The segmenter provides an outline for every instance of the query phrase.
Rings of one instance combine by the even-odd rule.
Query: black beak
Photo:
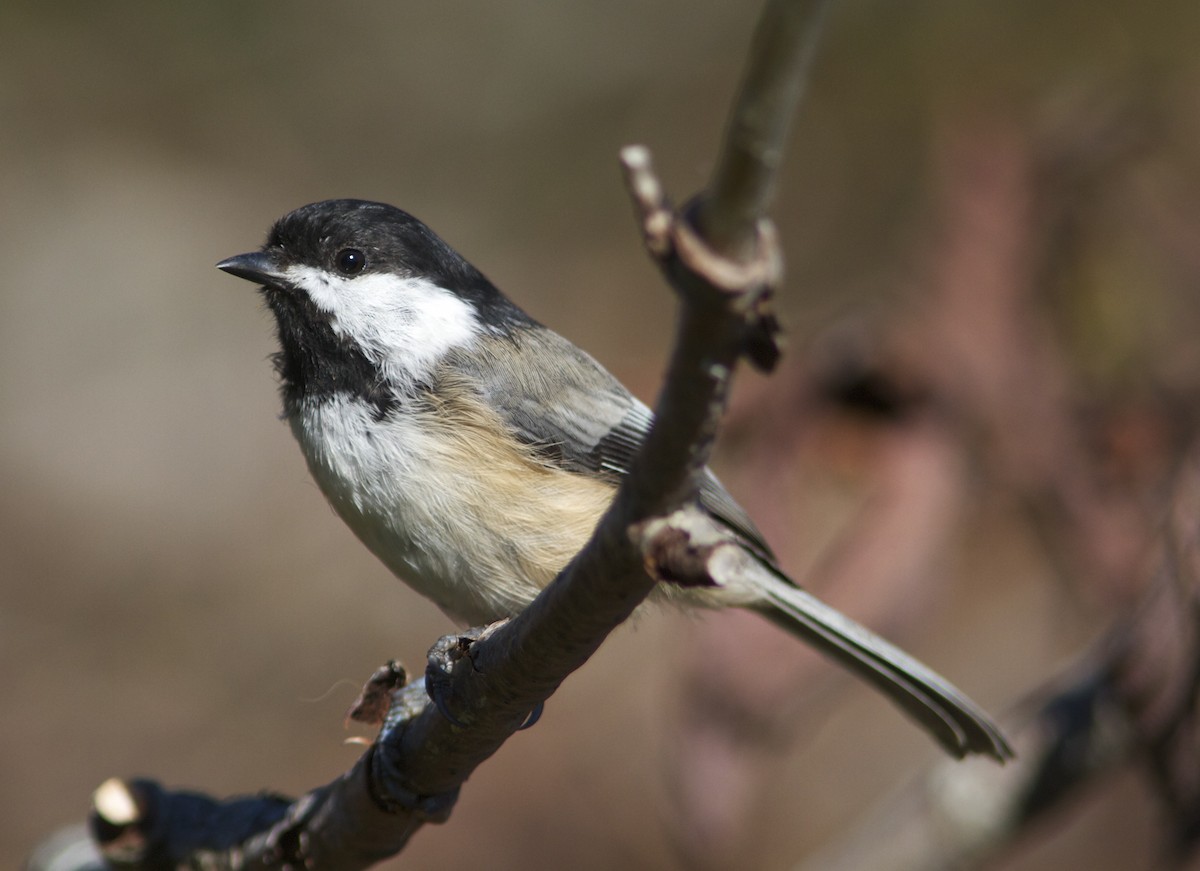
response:
[[[219,262],[216,267],[232,275],[260,284],[279,287],[284,281],[283,275],[270,257],[262,252],[252,252],[231,257]]]

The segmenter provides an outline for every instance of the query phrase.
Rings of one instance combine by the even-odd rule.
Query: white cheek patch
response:
[[[398,384],[410,383],[427,375],[448,351],[470,344],[482,329],[473,307],[454,293],[425,279],[400,277],[386,274],[368,274],[355,277],[336,276],[315,267],[294,266],[285,271],[286,280],[309,296],[317,307],[330,316],[332,327],[337,334],[356,343],[371,361],[380,367],[385,377]]]

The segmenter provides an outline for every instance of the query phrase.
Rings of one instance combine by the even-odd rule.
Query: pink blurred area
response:
[[[643,253],[616,165],[619,147],[643,141],[679,199],[703,186],[755,18],[753,5],[709,2],[387,4],[350,9],[318,3],[222,3],[10,4],[0,9],[0,263],[0,808],[0,866],[14,868],[41,837],[86,815],[91,791],[109,775],[143,775],[221,795],[270,789],[295,794],[338,776],[361,750],[345,743],[342,715],[373,668],[392,656],[420,671],[428,645],[453,626],[374,562],[324,504],[282,422],[271,368],[272,326],[250,287],[213,269],[216,260],[257,247],[273,219],[299,204],[340,195],[386,200],[418,214],[540,320],[589,350],[649,402],[670,345],[673,301]],[[1196,386],[1200,209],[1200,6],[1181,2],[963,4],[923,0],[836,5],[783,175],[776,215],[789,275],[778,302],[791,336],[785,373],[742,380],[720,472],[791,568],[848,611],[882,627],[992,710],[1003,710],[1103,629],[1140,542],[1109,516],[1079,521],[1094,548],[1072,562],[1108,585],[1081,595],[1010,494],[1031,474],[1051,476],[1034,449],[982,460],[950,453],[925,429],[884,437],[858,420],[806,422],[790,385],[846,323],[868,323],[925,377],[932,343],[956,347],[962,364],[1027,354],[990,328],[1007,322],[992,293],[937,295],[993,258],[1033,270],[1058,255],[1047,320],[1082,396],[1132,394],[1155,384],[1185,395]],[[660,869],[692,866],[700,849],[734,850],[741,868],[787,868],[832,838],[938,754],[932,743],[863,686],[841,686],[823,663],[751,616],[649,613],[622,630],[551,699],[538,726],[517,736],[472,777],[449,824],[424,830],[389,868]],[[1157,812],[1144,783],[1123,775],[1090,792],[992,867],[1006,871],[1144,868],[1160,850]],[[824,561],[879,492],[908,493],[916,481],[924,500],[881,518],[891,536],[929,544],[920,554],[857,547],[864,567],[909,557],[937,581],[915,598],[822,577]],[[680,717],[680,675],[700,673],[759,699],[804,695],[741,759]],[[959,195],[986,175],[1005,208],[1030,210],[1037,263]],[[1068,239],[1041,233],[1046,213],[1022,203],[1086,164]],[[1033,371],[1014,365],[989,384],[1006,421],[1040,422],[1050,412],[1018,402]],[[1159,444],[1152,425],[1105,429],[1134,465]],[[1041,177],[1006,148],[1055,154],[1059,136],[1070,164]],[[947,239],[973,221],[981,250]],[[1076,143],[1129,153],[1109,166]],[[962,466],[1004,470],[1008,490]],[[961,371],[932,379],[953,396]],[[1092,133],[1088,118],[1131,117]]]

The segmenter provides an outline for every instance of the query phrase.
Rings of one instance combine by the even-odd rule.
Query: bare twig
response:
[[[830,0],[770,0],[760,19],[753,40],[744,79],[709,190],[699,204],[695,223],[713,250],[740,262],[753,259],[754,226],[771,203],[788,133],[811,66]]]
[[[1132,760],[1145,762],[1169,815],[1170,835],[1165,867],[1181,867],[1184,860],[1195,860],[1200,806],[1200,753],[1196,675],[1200,673],[1200,630],[1196,621],[1200,594],[1195,528],[1200,506],[1200,464],[1193,461],[1182,475],[1172,520],[1158,547],[1156,562],[1141,583],[1145,592],[1137,608],[1070,667],[1045,686],[1006,730],[1016,745],[1020,761],[1006,768],[935,765],[906,789],[882,802],[848,837],[798,866],[805,871],[838,871],[879,866],[902,871],[976,867],[1029,831],[1030,824],[1051,814],[1116,767]]]
[[[1081,391],[1064,349],[1048,327],[1043,309],[1046,280],[1061,253],[1052,243],[1072,234],[1077,217],[1070,207],[1082,182],[1097,182],[1079,169],[1086,160],[1062,160],[1063,142],[1052,155],[1041,154],[1010,129],[990,125],[984,136],[956,140],[955,163],[959,176],[951,186],[950,237],[939,294],[928,318],[941,340],[925,340],[930,370],[940,372],[942,401],[981,431],[992,473],[1034,511],[1049,554],[1080,596],[1120,602],[1121,610],[1101,641],[1082,653],[1072,666],[1039,688],[1006,730],[1019,751],[1017,763],[1002,770],[937,765],[859,822],[847,837],[799,866],[807,871],[884,867],[903,871],[979,867],[1032,832],[1032,827],[1123,764],[1144,765],[1169,817],[1167,868],[1197,860],[1200,837],[1200,716],[1197,705],[1200,668],[1200,548],[1200,469],[1194,444],[1191,462],[1180,462],[1177,445],[1165,446],[1154,475],[1116,487],[1103,475],[1074,406]],[[1159,523],[1162,484],[1173,475],[1172,511],[1165,525]],[[1130,141],[1106,132],[1099,155],[1114,160],[1113,142]],[[1090,154],[1086,139],[1069,152]]]

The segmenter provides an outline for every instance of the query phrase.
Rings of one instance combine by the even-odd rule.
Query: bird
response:
[[[285,418],[302,451],[312,476],[335,511],[369,550],[394,574],[459,622],[478,626],[513,616],[529,604],[587,542],[652,425],[654,413],[589,354],[530,316],[422,221],[397,207],[367,200],[336,199],[306,204],[274,222],[261,249],[222,260],[216,268],[257,284],[275,321],[279,350],[274,356]],[[685,588],[660,583],[657,597],[699,608],[742,607],[761,612],[876,687],[956,758],[979,753],[1003,762],[1013,754],[1001,731],[979,706],[928,667],[802,589],[783,572],[753,521],[707,468],[698,492],[698,504],[764,569],[733,585]]]

